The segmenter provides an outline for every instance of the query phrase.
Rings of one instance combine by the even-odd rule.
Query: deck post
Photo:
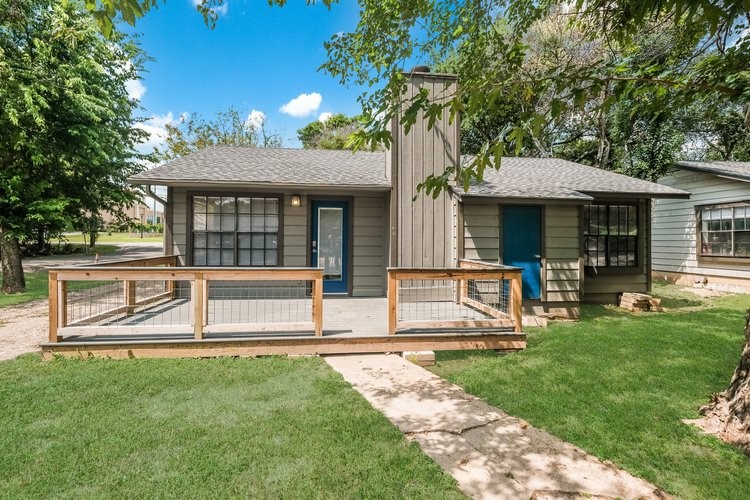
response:
[[[520,272],[513,272],[511,280],[511,299],[510,306],[511,310],[510,312],[513,319],[515,332],[522,332],[522,281]]]
[[[58,291],[58,323],[59,327],[64,328],[67,324],[67,281],[58,281]]]
[[[48,284],[49,308],[48,320],[49,324],[48,339],[50,343],[54,343],[58,342],[58,314],[59,310],[58,297],[59,288],[58,287],[57,272],[53,271],[49,271],[48,276]]]
[[[194,276],[193,287],[192,301],[194,316],[194,338],[197,340],[203,340],[204,312],[204,293],[205,291],[203,273],[197,271]]]
[[[312,320],[314,324],[315,336],[322,336],[323,330],[323,290],[322,271],[312,282],[312,292],[313,296],[312,313]]]
[[[123,281],[123,289],[125,309],[125,314],[131,315],[135,312],[136,298],[136,281]]]
[[[396,331],[397,321],[398,320],[397,315],[398,293],[397,280],[393,275],[391,271],[387,271],[388,289],[387,295],[388,303],[388,335],[395,335]]]

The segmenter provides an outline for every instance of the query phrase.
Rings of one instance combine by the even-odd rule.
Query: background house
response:
[[[614,302],[621,291],[648,291],[651,277],[650,238],[651,198],[689,196],[683,191],[563,160],[524,158],[503,158],[501,171],[486,171],[484,181],[465,192],[457,187],[434,198],[416,192],[417,185],[430,174],[441,175],[445,168],[460,162],[459,123],[444,116],[429,130],[425,121],[419,119],[407,135],[396,118],[392,125],[394,140],[390,150],[380,153],[316,150],[298,150],[221,147],[206,148],[131,178],[137,184],[169,186],[165,251],[178,255],[183,266],[319,266],[325,268],[325,292],[360,296],[385,296],[387,267],[454,268],[461,259],[476,259],[522,267],[524,306],[529,314],[576,318],[581,301]],[[411,95],[426,87],[434,100],[456,93],[456,76],[427,73],[411,73],[408,88]]]
[[[750,162],[679,162],[671,174],[659,180],[662,185],[682,189],[691,192],[691,199],[658,200],[654,206],[652,254],[655,275],[691,285],[706,282],[707,286],[718,287],[742,287],[750,289]]]

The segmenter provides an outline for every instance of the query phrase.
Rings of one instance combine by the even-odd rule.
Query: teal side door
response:
[[[529,206],[503,206],[502,211],[503,245],[503,264],[522,268],[522,279],[523,283],[522,292],[524,299],[541,299],[541,207]]]

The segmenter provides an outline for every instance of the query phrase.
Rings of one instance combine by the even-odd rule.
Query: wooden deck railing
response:
[[[393,336],[398,330],[411,329],[494,328],[512,328],[516,332],[522,332],[522,292],[521,269],[478,261],[460,260],[458,268],[433,269],[429,268],[388,268],[388,333]],[[409,294],[413,296],[414,311],[408,311],[408,298],[400,296]],[[421,317],[403,319],[408,314]],[[423,307],[431,302],[436,307]]]
[[[84,266],[54,268],[49,271],[49,342],[57,342],[63,335],[99,333],[192,333],[195,339],[204,339],[204,333],[258,332],[312,330],[316,336],[322,335],[322,290],[323,274],[321,269],[307,268],[208,268],[176,267],[176,257],[169,256],[150,259],[142,259]],[[298,290],[303,282],[310,286],[302,289],[305,300],[311,300],[311,322],[223,323],[219,313],[214,314],[214,322],[209,325],[209,284],[220,282],[229,290],[233,283],[248,282],[260,288],[270,283],[289,283],[288,287],[296,286]],[[174,308],[175,296],[189,284],[189,298],[185,289],[183,301],[188,313],[182,316],[181,324],[140,325],[134,320],[128,325],[126,320],[137,311],[142,314],[157,305]],[[67,285],[76,282],[80,296],[99,288],[106,297],[100,300],[93,313],[71,322],[68,317],[68,302],[73,290]],[[143,282],[161,284],[145,290],[146,296],[138,299],[135,287]],[[235,300],[231,308],[246,307],[251,298],[245,293],[244,303]],[[111,290],[115,283],[121,283],[121,293]],[[221,286],[214,291],[221,292]]]

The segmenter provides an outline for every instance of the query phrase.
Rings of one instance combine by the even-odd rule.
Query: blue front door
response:
[[[312,206],[311,261],[312,267],[319,267],[324,269],[324,280],[323,289],[324,293],[348,293],[348,285],[349,240],[348,236],[349,214],[349,204],[345,201],[313,201]]]
[[[503,264],[522,268],[522,279],[523,283],[522,292],[524,299],[539,299],[541,295],[541,208],[532,206],[504,206],[502,210],[503,238]]]

